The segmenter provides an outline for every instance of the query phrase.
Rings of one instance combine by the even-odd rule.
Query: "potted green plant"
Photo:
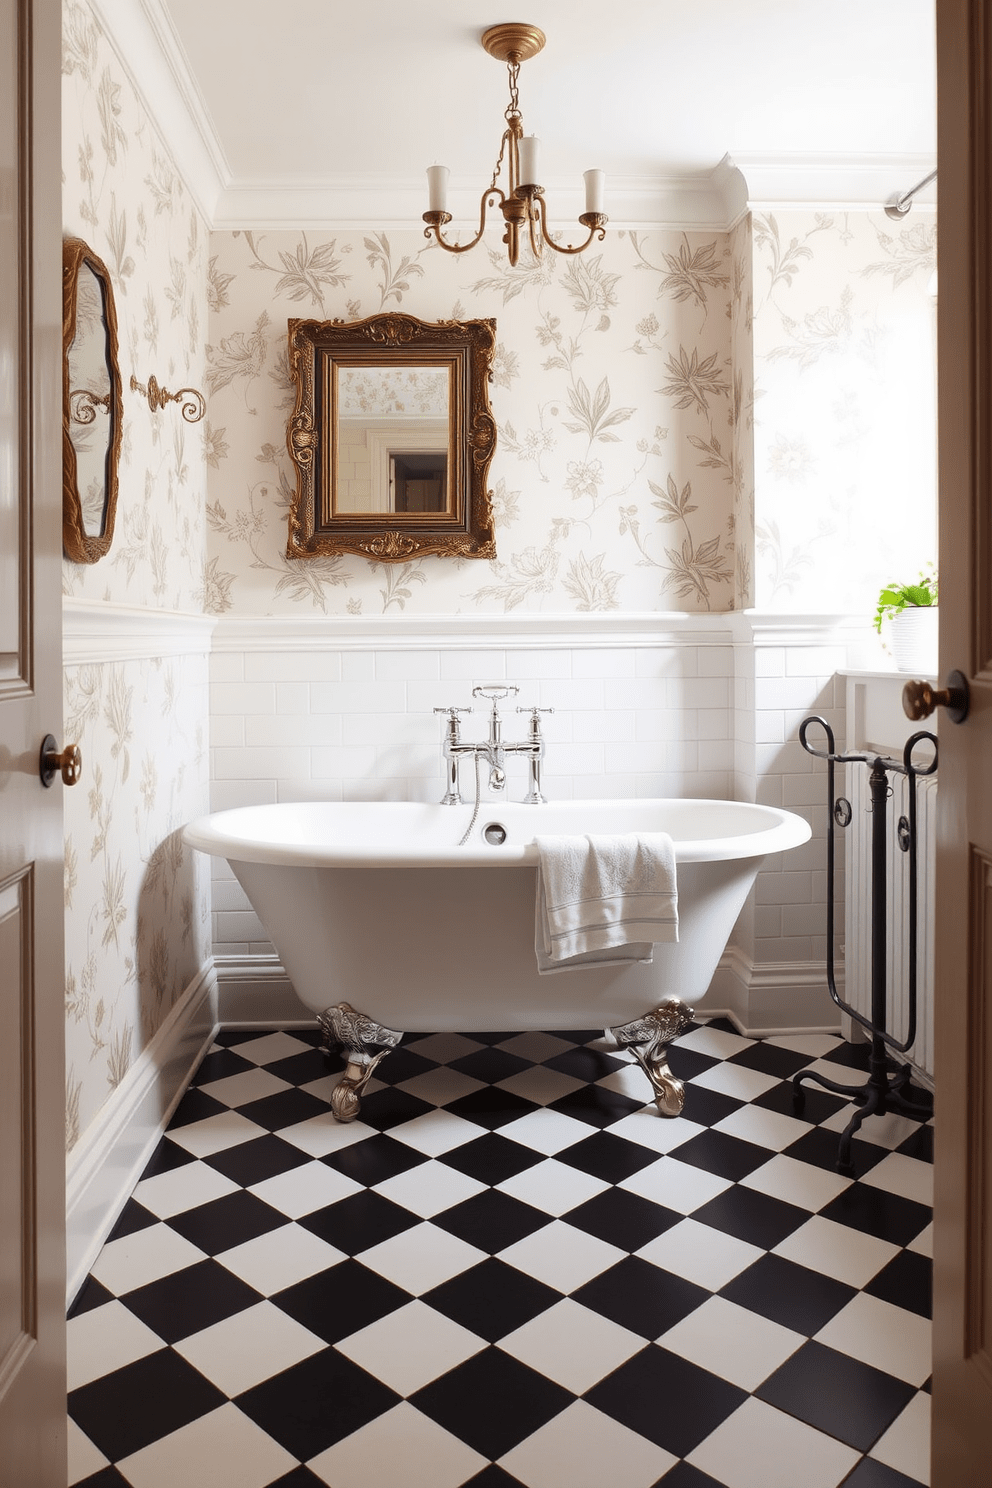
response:
[[[927,571],[921,571],[917,581],[909,584],[890,582],[879,593],[874,624],[880,636],[884,622],[888,622],[890,646],[898,671],[936,674],[938,667],[937,635],[939,586],[937,572],[930,564]]]

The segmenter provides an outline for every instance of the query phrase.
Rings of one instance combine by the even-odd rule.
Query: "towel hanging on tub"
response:
[[[651,962],[654,943],[678,940],[677,886],[674,845],[668,833],[536,837],[538,858],[535,949],[540,973],[582,966],[595,967],[614,962]]]

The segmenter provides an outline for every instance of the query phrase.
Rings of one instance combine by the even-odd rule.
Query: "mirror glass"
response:
[[[286,439],[297,470],[297,489],[290,517],[289,558],[354,551],[377,561],[401,561],[426,554],[495,557],[491,499],[485,482],[495,445],[495,424],[489,404],[488,384],[495,344],[495,321],[429,323],[395,313],[352,322],[289,321],[289,361],[298,396]]]
[[[105,265],[81,240],[68,238],[63,249],[63,541],[66,555],[75,562],[93,563],[107,551],[112,540],[117,490],[117,472],[121,438],[122,404],[112,286]]]

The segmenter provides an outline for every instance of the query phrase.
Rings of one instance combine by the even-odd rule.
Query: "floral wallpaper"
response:
[[[66,666],[63,737],[82,746],[85,773],[77,789],[65,792],[65,893],[67,1062],[67,1148],[72,1147],[207,959],[209,911],[207,872],[178,841],[180,824],[207,808],[207,656],[194,654],[117,660],[111,655],[93,664]],[[202,427],[185,424],[174,406],[155,414],[127,387],[132,372],[144,383],[153,372],[166,387],[202,386],[205,361],[207,234],[166,146],[136,95],[111,44],[85,0],[67,0],[63,10],[63,220],[65,233],[83,238],[107,264],[114,287],[125,403],[117,521],[113,549],[97,565],[64,564],[64,593],[68,600],[198,614],[202,611],[205,515],[205,465]]]
[[[741,241],[735,266],[729,234],[610,232],[601,248],[571,259],[552,254],[511,271],[498,241],[461,259],[411,232],[214,232],[210,242],[208,362],[208,552],[204,607],[213,614],[456,612],[660,610],[725,611],[748,601],[746,570],[738,571],[734,520],[750,500],[737,425],[749,412],[743,393],[751,371],[733,366],[732,317],[744,324],[746,265]],[[425,558],[405,564],[375,565],[355,556],[286,561],[286,515],[295,485],[284,437],[294,399],[285,356],[288,317],[359,318],[393,308],[427,319],[496,318],[498,343],[491,397],[499,435],[490,481],[496,509],[498,558],[493,562]]]
[[[891,578],[910,583],[936,554],[936,309],[932,281],[936,260],[936,228],[934,211],[915,206],[905,221],[896,224],[881,212],[774,212],[753,215],[756,532],[756,604],[759,609],[799,612],[844,611],[872,616],[878,592]]]

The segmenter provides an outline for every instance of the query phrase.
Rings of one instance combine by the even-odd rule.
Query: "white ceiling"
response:
[[[751,199],[851,201],[902,192],[933,167],[936,158],[934,0],[530,0],[509,16],[487,0],[132,0],[95,0],[133,75],[160,116],[164,106],[199,185],[201,203],[218,226],[309,219],[417,225],[426,203],[425,166],[436,161],[451,167],[454,201],[470,218],[493,169],[507,96],[505,67],[484,53],[478,40],[485,27],[514,17],[542,27],[547,48],[521,68],[520,96],[526,131],[539,134],[551,216],[556,216],[552,187],[565,193],[564,208],[578,206],[581,172],[591,165],[605,169],[611,218],[664,218],[673,188],[689,190],[688,216],[726,209],[703,202],[710,174],[727,153],[743,171]]]

